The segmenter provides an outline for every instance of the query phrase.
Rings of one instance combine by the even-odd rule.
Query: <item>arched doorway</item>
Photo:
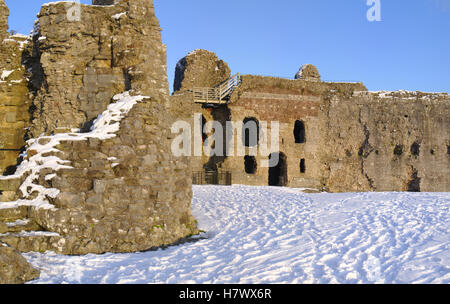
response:
[[[281,153],[272,153],[269,157],[269,163],[276,162],[277,158],[279,160],[278,161],[276,165],[272,167],[269,167],[269,186],[286,186],[288,181],[287,174],[287,159],[284,153],[280,152]]]

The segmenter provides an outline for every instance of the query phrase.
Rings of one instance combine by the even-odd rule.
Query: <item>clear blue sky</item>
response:
[[[155,0],[156,13],[163,29],[163,40],[168,48],[168,71],[172,89],[175,63],[193,49],[201,48],[211,50],[228,63],[234,72],[292,78],[302,64],[311,63],[317,66],[324,80],[335,81],[362,81],[371,90],[396,90],[400,89],[428,91],[450,92],[450,0],[381,0],[382,22],[368,22],[366,18],[368,7],[365,0],[271,0]],[[29,33],[42,4],[51,1],[39,0],[5,0],[11,11],[10,28],[25,34]],[[80,1],[89,5],[90,0]]]

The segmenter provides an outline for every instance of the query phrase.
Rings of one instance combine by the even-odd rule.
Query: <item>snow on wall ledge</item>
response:
[[[101,140],[105,140],[116,136],[116,132],[120,129],[120,122],[136,103],[150,97],[140,96],[130,96],[128,92],[117,95],[113,98],[116,102],[111,104],[94,122],[90,133],[68,133],[58,134],[51,136],[42,136],[36,139],[32,139],[27,142],[28,148],[25,154],[25,159],[17,169],[15,174],[4,177],[0,177],[0,181],[15,180],[24,180],[19,188],[22,199],[5,204],[0,205],[0,209],[2,209],[25,205],[37,208],[54,209],[54,205],[49,203],[48,199],[55,199],[60,191],[54,188],[47,188],[37,183],[41,172],[47,169],[57,172],[61,169],[71,169],[70,162],[63,160],[56,155],[60,152],[56,147],[63,141],[76,141],[87,140],[90,138],[97,138]],[[56,176],[55,174],[47,174],[45,180],[47,181]]]
[[[28,217],[45,231],[60,234],[60,239],[52,239],[56,243],[48,246],[58,252],[70,254],[100,253],[108,251],[119,252],[129,252],[148,249],[155,246],[165,245],[196,232],[195,221],[190,212],[191,195],[176,188],[185,188],[189,181],[182,175],[174,175],[173,171],[187,170],[188,164],[186,159],[173,159],[171,155],[162,152],[167,150],[170,128],[160,127],[166,123],[165,107],[145,96],[132,96],[127,92],[113,97],[116,102],[111,104],[95,121],[91,131],[87,133],[67,133],[50,136],[42,136],[29,142],[26,159],[19,167],[15,175],[8,177],[1,177],[0,181],[21,180],[20,199],[9,203],[1,203],[1,208],[10,209],[29,205]]]

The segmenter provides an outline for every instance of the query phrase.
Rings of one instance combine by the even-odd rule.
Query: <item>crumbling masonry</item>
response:
[[[313,65],[303,65],[293,80],[280,78],[242,75],[240,85],[236,87],[226,104],[217,104],[205,102],[193,104],[192,91],[194,87],[213,87],[230,77],[230,68],[213,53],[203,50],[195,50],[179,61],[175,74],[174,94],[171,98],[172,111],[179,117],[183,117],[193,123],[193,113],[201,113],[205,123],[212,120],[220,121],[225,129],[227,121],[244,123],[251,120],[257,123],[267,121],[270,130],[270,121],[278,121],[280,125],[279,150],[272,150],[266,155],[259,154],[255,157],[249,155],[222,157],[192,157],[191,162],[194,171],[231,171],[234,184],[283,186],[306,188],[312,191],[346,192],[351,191],[416,191],[433,192],[450,191],[450,97],[447,93],[397,92],[368,92],[363,83],[333,83],[321,81],[319,73]],[[268,160],[271,153],[280,154],[280,164],[275,168],[262,168],[261,161]],[[257,139],[248,147],[258,147]]]
[[[192,194],[189,158],[174,158],[170,152],[171,133],[170,122],[175,120],[169,113],[169,92],[166,67],[166,51],[161,39],[159,23],[155,16],[153,2],[148,0],[118,1],[114,3],[94,1],[95,6],[81,5],[80,20],[68,18],[68,11],[77,9],[76,4],[61,2],[47,4],[42,7],[33,33],[28,37],[10,36],[6,33],[8,12],[4,2],[0,0],[1,65],[0,100],[0,170],[9,176],[0,177],[0,247],[8,246],[0,254],[14,255],[14,249],[23,252],[52,250],[66,254],[78,254],[112,252],[135,252],[173,243],[198,232],[190,210]],[[36,272],[21,268],[0,275],[0,282],[14,282],[28,280],[36,276]]]
[[[231,172],[234,184],[285,186],[307,188],[312,191],[450,191],[450,98],[448,94],[412,92],[368,92],[362,83],[333,83],[321,81],[318,70],[312,65],[304,65],[293,80],[249,75],[242,75],[222,104],[195,102],[193,91],[195,87],[213,88],[230,78],[230,67],[213,53],[202,50],[193,51],[179,61],[175,74],[174,94],[169,96],[165,47],[162,42],[152,0],[93,0],[93,5],[80,5],[64,1],[43,5],[31,36],[8,35],[8,10],[4,0],[0,0],[0,170],[3,175],[0,179],[0,283],[17,283],[31,280],[39,274],[28,265],[18,252],[51,250],[66,254],[140,251],[173,243],[198,232],[190,210],[193,171]],[[280,122],[280,146],[266,155],[175,157],[171,152],[171,143],[176,134],[171,134],[171,124],[178,120],[187,120],[194,126],[193,113],[202,113],[202,123],[214,120],[226,125],[227,121]],[[262,168],[261,162],[277,155],[281,161],[275,168]],[[258,137],[245,139],[248,146],[259,146]],[[81,9],[78,19],[67,16],[76,9]]]

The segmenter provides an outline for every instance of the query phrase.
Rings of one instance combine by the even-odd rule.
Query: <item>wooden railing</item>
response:
[[[193,89],[193,94],[194,102],[198,103],[217,104],[227,104],[229,97],[240,83],[240,77],[238,73],[217,86],[213,88],[204,88],[206,87],[200,88],[198,87]]]

